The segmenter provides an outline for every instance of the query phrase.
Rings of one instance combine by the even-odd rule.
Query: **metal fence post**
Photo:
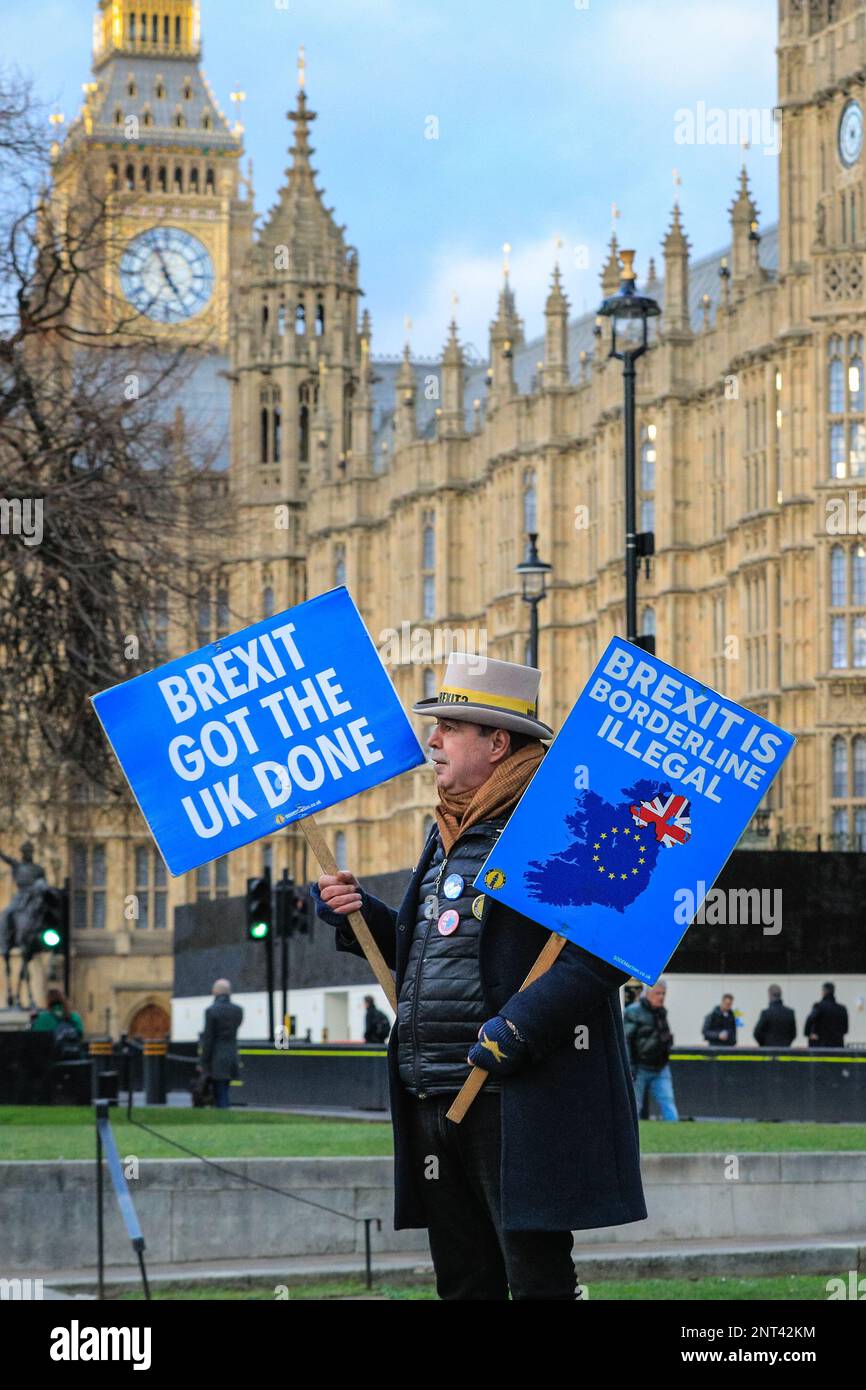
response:
[[[108,1118],[108,1101],[96,1099],[95,1104],[96,1132],[96,1185],[97,1207],[97,1255],[98,1277],[98,1300],[104,1300],[104,1203],[103,1180],[103,1150],[99,1124],[100,1120]]]
[[[166,1062],[167,1040],[146,1039],[143,1048],[143,1080],[146,1105],[161,1105],[166,1103]]]

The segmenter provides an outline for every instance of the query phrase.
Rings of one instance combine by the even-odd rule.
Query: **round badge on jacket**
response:
[[[471,909],[474,917],[479,920],[481,919],[485,900],[485,895],[481,894],[474,898]]]
[[[456,909],[448,909],[441,914],[437,923],[437,928],[440,934],[444,936],[452,934],[458,927],[460,918],[459,913]]]
[[[464,886],[464,879],[458,874],[455,873],[448,876],[445,880],[443,887],[443,891],[446,898],[453,900],[459,897],[463,890]]]

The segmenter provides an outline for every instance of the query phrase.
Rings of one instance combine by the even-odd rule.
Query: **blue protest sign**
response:
[[[92,697],[95,710],[171,874],[179,875],[425,762],[424,754],[350,594],[342,586]]]
[[[789,734],[623,639],[613,638],[474,882],[486,893],[640,979],[653,982],[661,973],[795,742]]]

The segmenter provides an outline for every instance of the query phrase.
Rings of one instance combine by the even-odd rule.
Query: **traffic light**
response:
[[[281,939],[292,935],[292,903],[295,889],[293,880],[285,876],[275,883],[275,914],[276,936]]]
[[[312,899],[289,878],[276,881],[275,888],[276,910],[276,935],[280,938],[304,934],[310,934],[313,911]]]
[[[292,934],[311,935],[314,912],[314,905],[311,897],[300,890],[295,889],[292,899]]]
[[[266,872],[263,876],[247,879],[246,906],[246,935],[248,939],[259,941],[265,940],[271,935],[272,921],[271,890],[270,875]]]
[[[59,951],[65,955],[68,954],[69,915],[68,910],[68,893],[64,888],[49,887],[43,892],[39,938],[40,946],[45,950]]]

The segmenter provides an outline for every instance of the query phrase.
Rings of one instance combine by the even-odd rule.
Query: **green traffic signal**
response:
[[[245,927],[247,940],[266,941],[271,934],[272,916],[271,883],[267,869],[263,875],[248,879],[245,908]]]
[[[45,887],[41,905],[41,923],[38,930],[39,948],[50,951],[60,949],[64,954],[68,954],[68,895],[65,889],[54,887]]]

